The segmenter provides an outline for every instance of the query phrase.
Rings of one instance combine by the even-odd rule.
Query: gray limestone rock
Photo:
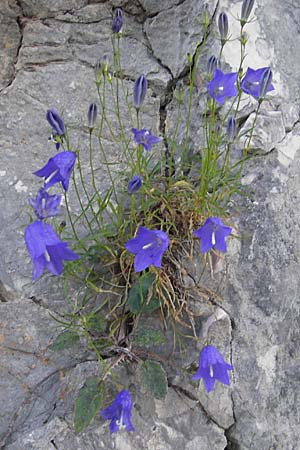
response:
[[[17,59],[22,37],[19,23],[17,21],[18,8],[14,5],[9,5],[5,2],[4,8],[1,4],[0,23],[0,57],[1,61],[0,76],[0,90],[9,85],[14,75],[15,67],[15,63]]]
[[[169,1],[163,3],[159,0],[142,0],[139,2],[143,5],[142,6],[146,12],[147,15],[153,15],[158,13],[162,11],[163,10],[167,10],[172,8],[184,2],[181,0],[167,0]]]
[[[67,12],[79,9],[87,5],[89,0],[55,0],[51,1],[43,0],[42,1],[36,0],[20,0],[19,4],[20,4],[24,16],[31,17],[45,18],[54,16],[61,12],[67,13]]]
[[[0,442],[2,446],[16,432],[21,432],[40,425],[50,417],[58,397],[64,370],[68,371],[73,367],[88,359],[86,349],[78,347],[72,351],[54,352],[48,349],[60,329],[59,324],[53,320],[48,310],[28,299],[17,295],[11,291],[4,290],[2,294],[6,301],[0,303],[1,314],[0,325],[1,381],[0,396],[2,404],[0,426]]]
[[[178,77],[187,66],[187,53],[193,55],[196,49],[198,43],[200,43],[203,37],[202,19],[205,11],[212,17],[217,2],[214,1],[205,3],[192,0],[186,0],[186,1],[170,9],[161,12],[153,18],[147,19],[145,26],[146,33],[156,58],[164,64],[170,71],[174,77]]]
[[[285,168],[279,164],[274,153],[269,159],[261,163],[255,183],[255,192],[241,210],[240,230],[242,234],[241,254],[233,260],[229,275],[226,299],[226,305],[235,323],[232,342],[233,360],[236,376],[235,386],[232,396],[234,406],[235,422],[228,434],[230,441],[240,449],[272,448],[280,450],[298,448],[298,438],[296,428],[299,397],[297,387],[299,375],[297,367],[299,352],[295,343],[299,338],[299,267],[298,263],[299,231],[298,209],[293,207],[297,201],[297,173],[299,169],[299,162],[294,162],[289,173],[289,180],[281,181],[278,176],[285,180]]]

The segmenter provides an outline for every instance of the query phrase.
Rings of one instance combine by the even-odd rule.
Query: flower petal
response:
[[[114,433],[119,431],[119,425],[117,423],[118,418],[117,420],[117,418],[113,418],[110,423],[109,425],[109,429],[111,433]]]
[[[33,270],[32,277],[33,281],[40,277],[43,274],[46,263],[45,257],[46,256],[42,255],[41,256],[33,260]]]
[[[63,269],[62,258],[58,251],[57,252],[58,248],[59,247],[49,246],[46,248],[50,258],[50,261],[46,261],[46,268],[54,275],[59,275],[62,273]]]
[[[144,270],[152,264],[152,260],[147,254],[147,252],[141,251],[138,253],[137,253],[134,259],[134,271],[137,272]]]
[[[215,379],[216,379],[223,384],[228,385],[230,384],[229,377],[227,371],[228,370],[232,370],[232,366],[228,365],[229,364],[224,365],[220,364],[217,364],[213,366],[213,370]]]

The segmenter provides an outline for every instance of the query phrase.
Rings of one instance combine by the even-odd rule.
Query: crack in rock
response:
[[[206,409],[201,403],[198,397],[186,389],[181,387],[182,386],[175,385],[169,382],[168,381],[168,386],[172,388],[180,395],[180,394],[184,396],[190,400],[195,401],[198,407],[200,407],[203,412],[207,418],[209,420],[215,424],[220,429],[225,432],[227,430],[219,424],[214,418],[210,416],[209,412]]]
[[[57,446],[56,445],[54,440],[51,440],[50,442],[55,449],[58,450],[59,450]]]
[[[16,0],[16,5],[20,8],[21,14],[17,16],[16,21],[19,31],[20,35],[18,45],[16,49],[16,54],[13,63],[13,72],[10,79],[7,82],[5,86],[4,86],[0,89],[0,93],[4,90],[11,86],[15,80],[17,71],[16,72],[16,67],[18,63],[19,55],[22,47],[23,41],[23,34],[24,26],[25,26],[22,19],[23,19],[24,15],[23,14],[22,6],[19,0]]]
[[[62,367],[55,370],[49,374],[32,388],[27,385],[27,391],[28,393],[17,410],[16,410],[11,419],[5,435],[0,443],[0,450],[4,450],[7,445],[12,443],[12,436],[17,433],[21,432],[22,428],[26,422],[28,418],[30,419],[35,403],[40,399],[44,400],[44,402],[49,403],[49,408],[43,411],[39,414],[41,417],[45,414],[47,415],[43,420],[43,424],[47,423],[53,412],[56,408],[56,399],[55,397],[48,399],[43,396],[45,394],[44,390],[47,389],[47,393],[49,389],[47,386],[47,382],[51,384],[51,378],[58,381],[62,370],[64,373],[73,370],[77,367],[88,362],[97,362],[97,359],[84,359],[66,367]],[[18,422],[22,413],[23,413],[22,421],[18,425]],[[52,388],[57,386],[58,382],[53,382]],[[24,409],[27,415],[24,418]]]

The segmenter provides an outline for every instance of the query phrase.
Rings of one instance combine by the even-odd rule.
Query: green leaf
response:
[[[86,326],[89,331],[93,333],[96,333],[105,332],[105,331],[107,327],[107,322],[103,316],[103,315],[98,313],[94,314],[95,313],[91,313],[86,316],[85,315],[86,322]]]
[[[99,379],[95,377],[90,377],[92,378],[87,379],[84,386],[80,389],[79,394],[75,402],[75,411],[74,424],[75,432],[78,433],[82,431],[85,427],[89,425],[92,420],[99,411],[104,397],[104,385],[99,383]]]
[[[73,330],[66,330],[57,336],[53,343],[49,346],[49,349],[54,351],[58,351],[69,348],[75,345],[79,342],[79,336],[77,332]]]
[[[141,326],[139,326],[137,331],[134,337],[133,342],[137,345],[145,347],[150,347],[154,345],[158,345],[162,344],[166,341],[165,340],[162,334],[157,330],[150,328],[145,328]]]
[[[152,361],[146,361],[141,364],[139,369],[140,373],[140,379],[142,384],[148,393],[158,399],[164,399],[167,393],[167,379],[166,374],[162,366],[158,362]]]
[[[128,299],[128,304],[130,311],[136,314],[143,312],[151,312],[160,307],[160,303],[158,299],[151,295],[151,289],[153,285],[155,280],[155,276],[149,273],[147,273],[139,277],[132,287],[129,292]]]

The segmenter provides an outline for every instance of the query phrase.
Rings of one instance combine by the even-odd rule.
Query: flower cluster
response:
[[[213,345],[206,345],[201,351],[199,357],[199,366],[196,372],[192,378],[194,380],[199,380],[203,379],[205,389],[208,394],[214,387],[216,380],[225,385],[230,385],[229,377],[227,372],[233,369],[232,365],[226,363],[221,353]],[[134,428],[131,422],[132,405],[132,401],[130,393],[124,389],[117,394],[111,405],[104,409],[99,410],[103,420],[110,420],[109,429],[112,434],[120,430],[124,430],[132,432]]]
[[[38,219],[27,226],[25,230],[24,237],[27,248],[33,264],[33,271],[32,278],[34,280],[41,276],[45,268],[54,275],[60,275],[63,270],[62,260],[68,260],[70,261],[78,259],[78,255],[73,252],[68,248],[66,243],[62,242],[53,229],[44,219],[58,215],[61,195],[50,195],[47,191],[47,189],[57,183],[61,183],[64,190],[68,191],[69,180],[75,163],[76,153],[68,151],[63,151],[50,158],[46,164],[40,169],[33,174],[44,179],[44,185],[38,192],[34,199],[29,199],[29,203],[32,207]],[[65,131],[64,123],[56,110],[53,108],[47,111],[46,117],[52,128],[53,135],[63,138]]]
[[[147,268],[152,265],[161,269],[161,259],[168,246],[169,238],[165,232],[158,230],[150,230],[145,227],[139,226],[136,237],[135,237],[127,241],[125,248],[131,253],[135,255],[134,262],[134,268],[135,272],[139,272]],[[205,253],[213,249],[222,252],[227,252],[225,238],[231,233],[232,229],[222,223],[221,219],[217,217],[209,217],[201,227],[194,231],[194,236],[200,239],[200,252]]]
[[[269,91],[273,91],[274,87],[271,83],[272,77],[272,73],[269,67],[266,67],[255,70],[249,67],[246,72],[240,83],[240,88],[243,92],[252,96],[256,99],[261,101]],[[219,105],[223,104],[227,97],[233,97],[237,95],[238,91],[236,87],[237,73],[235,72],[225,74],[221,70],[216,67],[213,71],[213,75],[211,81],[207,83],[207,89],[209,94]],[[210,65],[208,70],[211,70]]]
[[[133,140],[136,145],[144,148],[147,152],[151,150],[152,146],[157,143],[160,142],[160,138],[153,135],[150,130],[143,128],[142,129],[132,128],[131,130],[133,134]],[[146,77],[142,73],[135,82],[134,86],[133,99],[133,103],[138,114],[146,95],[147,87],[147,81]],[[138,191],[142,185],[143,182],[142,177],[138,174],[134,174],[128,183],[127,188],[129,194],[132,194]]]

